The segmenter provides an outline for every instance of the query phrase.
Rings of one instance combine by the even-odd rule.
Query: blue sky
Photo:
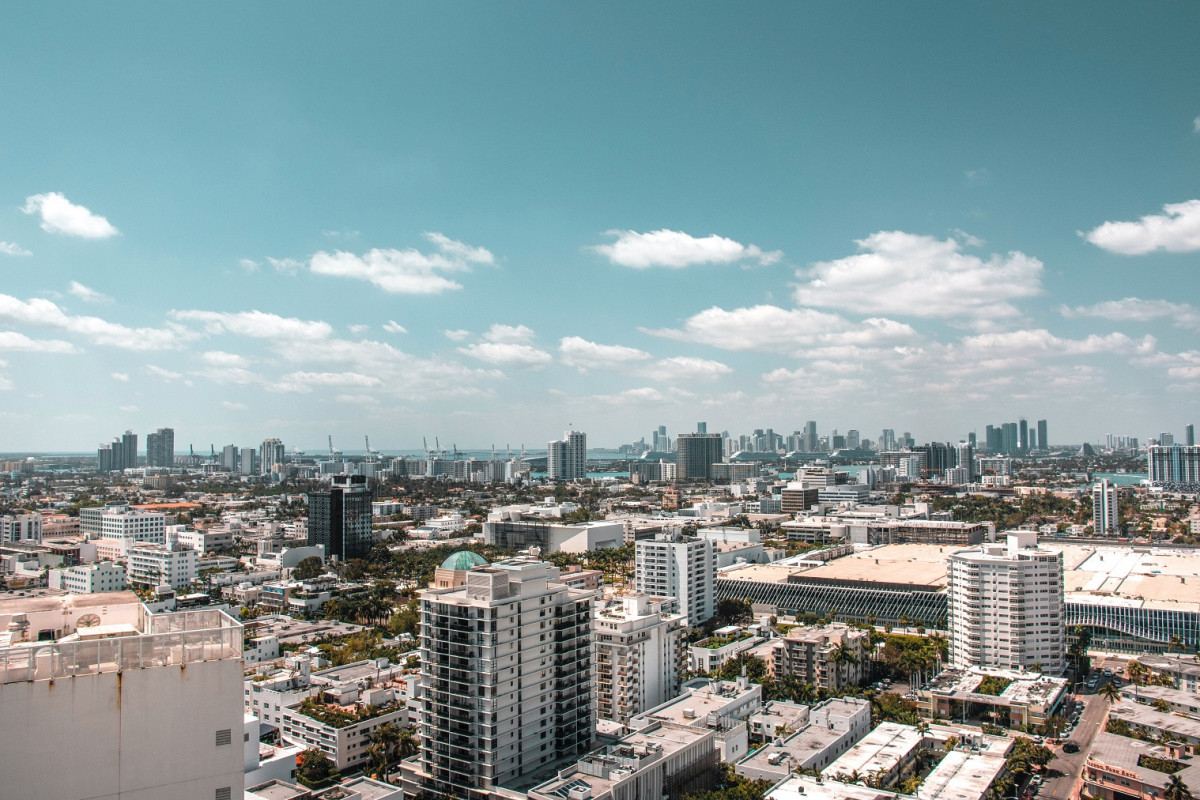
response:
[[[464,446],[542,445],[572,424],[598,445],[632,441],[655,427],[790,431],[815,418],[821,429],[910,430],[919,439],[956,439],[991,422],[1046,417],[1057,442],[1093,441],[1108,431],[1145,438],[1193,423],[1200,383],[1200,53],[1196,4],[779,4],[257,3],[179,7],[118,3],[63,6],[8,4],[0,16],[0,449],[86,450],[124,430],[174,426],[178,445],[253,444],[268,436],[316,449],[330,432],[341,447],[419,448],[422,434]]]

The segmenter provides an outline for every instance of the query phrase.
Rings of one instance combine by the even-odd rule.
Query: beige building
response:
[[[869,631],[838,623],[817,626],[799,626],[791,629],[777,641],[774,652],[773,674],[778,678],[791,676],[819,688],[835,689],[848,685],[859,684],[868,673],[871,643]]]
[[[684,618],[673,611],[674,601],[643,595],[623,596],[597,610],[592,622],[593,671],[595,678],[596,718],[626,724],[631,717],[675,697],[680,692],[680,678],[684,654],[683,639],[686,629]]]

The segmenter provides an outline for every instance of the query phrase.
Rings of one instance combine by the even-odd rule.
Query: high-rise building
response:
[[[626,595],[598,610],[592,621],[593,643],[593,666],[598,719],[627,724],[630,718],[678,696],[681,687],[680,678],[686,651],[683,641],[686,628],[683,616],[670,610],[675,601],[641,595]]]
[[[421,596],[421,656],[425,677],[417,719],[420,753],[402,764],[405,796],[435,795],[477,800],[495,798],[494,790],[515,784],[538,772],[553,772],[590,749],[594,727],[590,644],[592,591],[571,589],[558,581],[558,569],[527,557],[466,569],[462,586],[425,590]]]
[[[308,545],[324,545],[327,558],[335,557],[341,560],[366,557],[372,545],[371,526],[372,509],[371,502],[372,498],[365,475],[334,475],[329,492],[308,493]]]
[[[1037,435],[1038,447],[1042,450],[1048,450],[1049,448],[1048,431],[1047,420],[1043,419],[1037,421]]]
[[[676,461],[678,469],[677,477],[679,481],[712,480],[712,465],[723,460],[723,442],[720,434],[695,433],[697,434],[681,434],[676,438],[677,452]]]
[[[685,539],[677,532],[656,534],[655,539],[637,541],[635,551],[635,586],[637,592],[658,597],[672,597],[677,600],[679,612],[684,616],[689,626],[701,625],[714,615],[717,556],[713,541],[706,539]]]
[[[1018,452],[1022,454],[1026,454],[1030,451],[1029,428],[1027,420],[1023,417],[1018,420]]]
[[[283,471],[286,454],[286,450],[281,440],[277,438],[269,438],[264,440],[259,450],[259,461],[261,474],[266,475]]]
[[[972,444],[968,442],[959,442],[955,447],[955,463],[957,468],[966,470],[965,480],[964,483],[974,483],[976,475],[974,459],[974,448]]]
[[[128,429],[120,439],[114,438],[113,443],[98,447],[98,471],[119,471],[137,467],[138,436]]]
[[[811,420],[806,422],[804,429],[804,450],[807,452],[817,452],[819,447],[819,439],[817,431],[817,422]]]
[[[1015,455],[1020,453],[1020,441],[1018,427],[1017,423],[1003,423],[1001,427],[1001,445],[1000,452],[1009,455]]]
[[[1189,423],[1185,427],[1185,440],[1184,445],[1188,447],[1195,447],[1194,425]]]
[[[702,434],[707,433],[707,423],[702,421],[697,423],[697,427],[696,432]]]
[[[1174,437],[1172,433],[1162,432],[1158,438],[1158,446],[1169,446],[1174,445]]]
[[[567,431],[563,439],[549,442],[547,446],[547,476],[550,480],[559,481],[581,480],[587,477],[586,466],[586,433],[577,431]]]
[[[1036,532],[1008,532],[1005,542],[988,543],[951,554],[948,560],[948,598],[952,664],[957,667],[992,667],[1006,669],[1031,669],[1035,667],[1048,674],[1059,675],[1064,670],[1066,643],[1062,553],[1038,546]]]
[[[846,448],[854,450],[859,449],[861,444],[860,437],[860,431],[852,429],[846,432]]]
[[[1148,478],[1153,485],[1186,486],[1200,484],[1200,446],[1169,445],[1171,446],[1149,446],[1148,451]]]
[[[1092,490],[1093,520],[1093,529],[1096,536],[1116,536],[1119,531],[1117,487],[1106,479],[1095,482]]]
[[[238,459],[238,470],[241,475],[251,475],[258,474],[257,463],[258,454],[255,448],[250,447],[240,448]]]
[[[208,800],[243,797],[244,746],[242,625],[216,607],[173,613],[150,613],[132,592],[109,592],[98,595],[0,599],[0,623],[10,634],[0,651],[0,703],[6,724],[0,726],[0,794],[7,798],[176,798],[183,800]],[[65,754],[49,769],[43,756],[51,751]]]
[[[171,468],[174,464],[174,430],[170,428],[160,428],[156,431],[146,435],[146,466]]]
[[[29,513],[0,516],[0,543],[18,543],[22,542],[40,544],[43,536],[43,518],[40,512]]]

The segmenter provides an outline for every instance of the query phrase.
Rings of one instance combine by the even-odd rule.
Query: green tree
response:
[[[338,779],[340,776],[333,763],[320,749],[312,748],[301,753],[297,761],[297,778],[301,783],[310,788],[315,788]]]
[[[1164,800],[1193,800],[1194,797],[1186,783],[1176,774],[1172,774],[1170,778],[1164,794]]]
[[[322,559],[318,556],[311,556],[300,561],[293,570],[292,577],[298,580],[309,580],[319,577],[324,571]]]
[[[1106,682],[1103,687],[1099,690],[1099,694],[1109,701],[1110,705],[1120,701],[1122,697],[1120,690],[1113,682]]]

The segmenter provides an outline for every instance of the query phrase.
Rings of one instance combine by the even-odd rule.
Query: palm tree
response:
[[[829,662],[835,665],[836,681],[836,686],[840,687],[845,681],[843,665],[848,663],[853,664],[857,663],[858,659],[854,652],[845,642],[841,642],[830,652],[827,658]]]
[[[1131,682],[1136,685],[1140,684],[1141,680],[1146,676],[1147,670],[1145,666],[1135,659],[1127,663],[1127,673]]]
[[[1168,652],[1176,649],[1183,650],[1183,643],[1182,638],[1178,635],[1171,635],[1169,639]]]
[[[1171,775],[1164,794],[1164,800],[1193,800],[1193,795],[1188,787],[1178,774]]]
[[[922,720],[917,723],[916,728],[917,732],[922,736],[928,733],[930,729],[929,723],[924,720]]]
[[[1123,699],[1120,690],[1114,683],[1108,682],[1097,692],[1102,696],[1108,700],[1111,705]]]

